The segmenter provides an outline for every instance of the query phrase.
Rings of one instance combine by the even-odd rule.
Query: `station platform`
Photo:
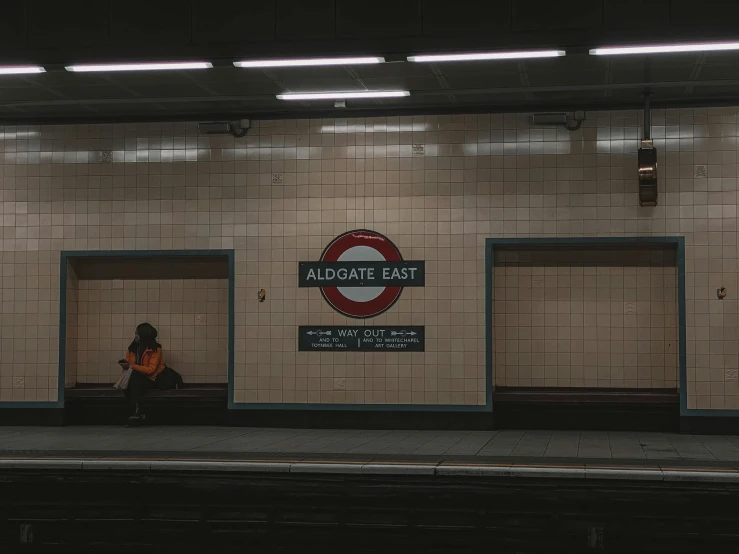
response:
[[[210,552],[242,552],[246,543],[256,551],[288,552],[309,545],[314,551],[464,553],[480,552],[480,545],[495,544],[496,552],[606,552],[653,553],[736,552],[739,542],[739,437],[620,432],[534,431],[437,431],[155,426],[137,428],[76,426],[72,427],[0,427],[0,552],[118,552],[121,543],[140,553],[161,552],[161,544],[183,554]]]
[[[739,483],[739,436],[707,436],[659,433],[550,431],[455,431],[288,429],[216,427],[157,427],[123,428],[101,426],[97,427],[0,427],[0,469],[111,470],[240,472],[405,474],[451,476],[529,477],[585,479],[621,479]]]

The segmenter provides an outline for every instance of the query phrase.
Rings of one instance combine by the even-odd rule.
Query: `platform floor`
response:
[[[570,431],[454,431],[290,429],[225,427],[151,427],[131,428],[103,426],[77,427],[0,427],[0,457],[14,456],[20,453],[33,455],[88,454],[97,453],[102,456],[149,453],[170,454],[194,459],[225,455],[231,458],[310,456],[318,458],[365,458],[369,457],[413,459],[529,459],[610,460],[616,463],[633,461],[722,463],[739,464],[739,436],[705,436],[661,433]]]
[[[175,544],[179,552],[233,551],[247,543],[256,551],[305,549],[306,544],[328,551],[385,551],[395,551],[414,552],[477,552],[480,544],[494,544],[497,552],[585,552],[587,537],[602,537],[608,552],[738,552],[739,437],[640,433],[512,431],[449,431],[274,429],[223,427],[150,427],[131,429],[108,427],[0,427],[0,498],[14,525],[27,525],[50,546],[43,552],[76,551],[76,542],[104,551],[101,545],[135,544],[128,550],[149,552],[137,544]],[[17,544],[2,546],[17,534],[0,532],[0,552],[15,552]]]
[[[94,427],[0,427],[0,461],[55,459],[75,460],[212,461],[242,462],[271,460],[282,464],[293,463],[404,464],[421,463],[425,466],[447,464],[565,468],[664,469],[710,470],[733,473],[739,482],[739,436],[705,436],[655,433],[551,431],[454,431],[290,429],[219,427],[151,427],[131,428],[102,426]]]

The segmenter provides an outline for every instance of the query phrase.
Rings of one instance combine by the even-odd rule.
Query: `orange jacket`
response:
[[[165,368],[162,349],[160,347],[155,351],[146,348],[142,356],[141,365],[136,364],[136,354],[129,351],[126,352],[126,360],[134,370],[146,375],[151,381],[154,381],[159,373]]]

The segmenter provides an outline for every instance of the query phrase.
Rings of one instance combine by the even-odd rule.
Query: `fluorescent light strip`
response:
[[[543,50],[539,51],[519,51],[478,53],[456,54],[422,55],[407,56],[407,60],[411,62],[444,62],[467,61],[504,60],[519,59],[548,58],[565,56],[566,52],[562,50]]]
[[[0,66],[0,75],[10,75],[29,74],[33,74],[44,73],[45,69],[40,66]]]
[[[704,43],[642,46],[618,47],[605,47],[592,49],[589,51],[590,55],[618,55],[641,54],[664,53],[682,53],[693,52],[724,51],[739,50],[739,42],[726,42],[722,43]]]
[[[403,90],[394,90],[392,91],[362,91],[340,92],[306,93],[290,93],[278,94],[277,98],[281,100],[332,100],[367,98],[384,98],[403,97],[410,96],[410,92]]]
[[[341,58],[317,58],[295,59],[282,59],[248,60],[233,62],[234,66],[245,68],[289,67],[312,66],[352,65],[380,64],[385,62],[383,57],[345,57]]]
[[[122,71],[148,71],[171,70],[205,69],[212,68],[212,64],[208,62],[155,62],[153,63],[131,63],[109,64],[87,64],[66,66],[65,69],[72,72],[99,72]]]

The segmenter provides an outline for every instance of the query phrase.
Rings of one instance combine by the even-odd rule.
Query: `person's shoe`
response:
[[[133,415],[128,418],[128,422],[126,426],[127,427],[137,427],[142,425],[143,421],[146,418],[142,418],[142,416],[137,414],[138,415]]]

